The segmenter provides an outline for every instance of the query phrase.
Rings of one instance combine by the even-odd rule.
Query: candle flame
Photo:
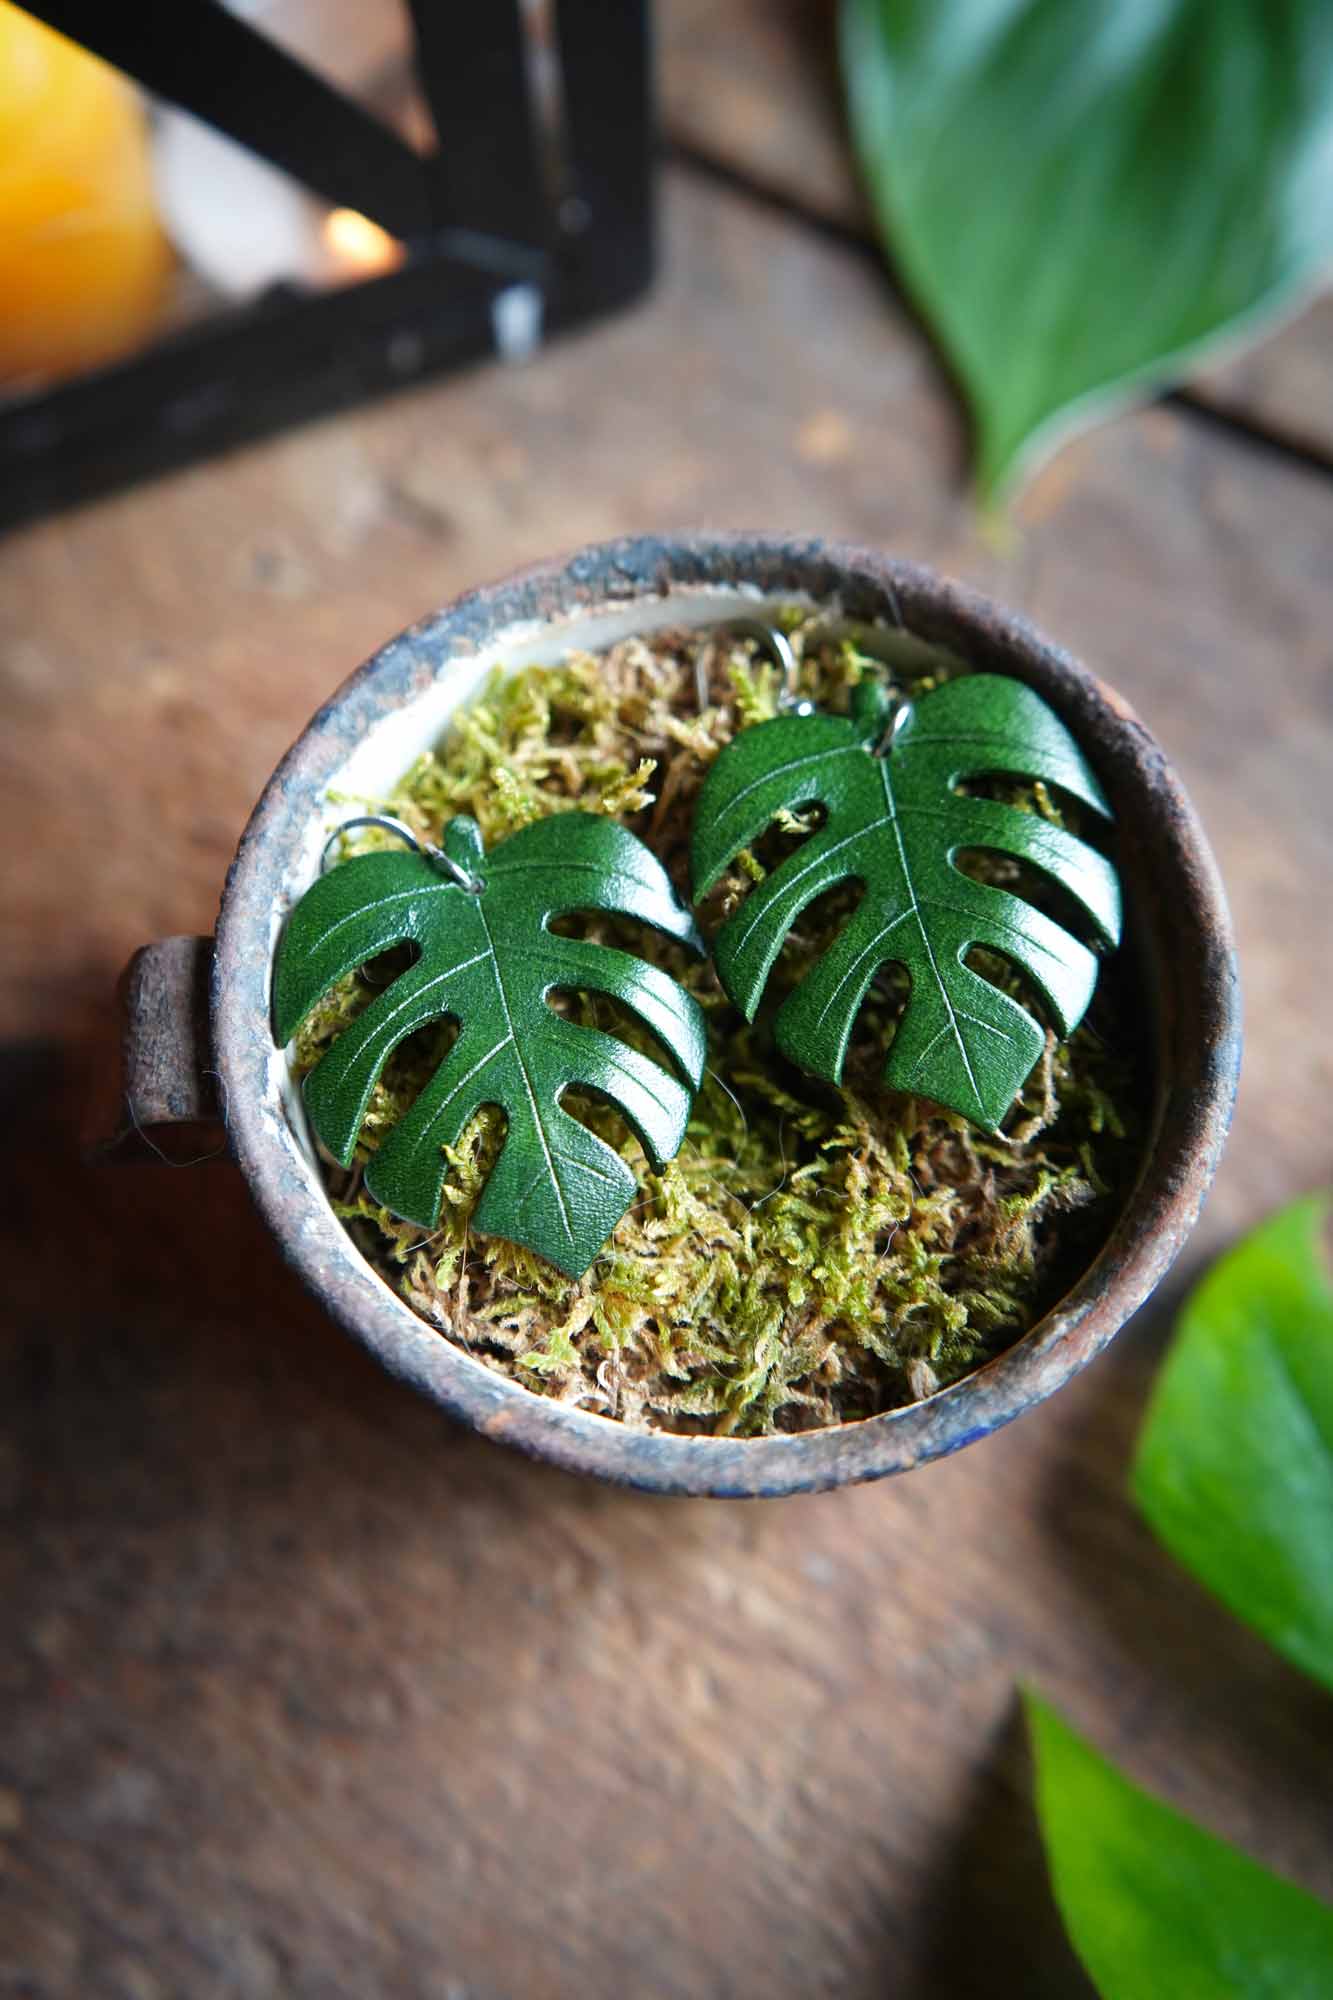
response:
[[[402,244],[368,217],[350,208],[342,207],[330,211],[323,224],[322,232],[325,245],[341,268],[350,273],[369,275],[394,269],[403,259]]]

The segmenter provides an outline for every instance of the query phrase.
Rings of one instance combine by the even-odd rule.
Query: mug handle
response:
[[[211,1048],[209,994],[213,957],[212,937],[176,936],[149,943],[135,953],[118,982],[121,1030],[118,1101],[105,1103],[92,1120],[94,1133],[88,1151],[98,1161],[183,1165],[226,1156],[226,1136]]]

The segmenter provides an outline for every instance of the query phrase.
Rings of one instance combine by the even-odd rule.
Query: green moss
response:
[[[633,1165],[643,1192],[586,1278],[574,1284],[526,1250],[470,1234],[469,1221],[504,1131],[499,1113],[483,1112],[449,1156],[450,1171],[438,1230],[427,1235],[378,1209],[361,1186],[361,1165],[410,1104],[453,1037],[451,1024],[425,1031],[399,1050],[372,1098],[354,1168],[328,1174],[335,1205],[367,1255],[421,1315],[488,1365],[544,1393],[640,1426],[747,1435],[839,1423],[918,1398],[970,1371],[1025,1332],[1096,1245],[1114,1215],[1137,1152],[1126,1108],[1137,1095],[1106,974],[1087,1022],[1065,1043],[1053,1037],[999,1138],[879,1085],[884,1051],[905,999],[905,981],[892,969],[874,986],[856,1027],[841,1090],[821,1085],[784,1066],[770,1043],[771,1014],[847,913],[841,893],[807,911],[785,947],[758,1022],[745,1025],[712,975],[666,941],[590,919],[588,934],[631,940],[692,987],[709,1019],[709,1067],[680,1156],[659,1175],[611,1109],[590,1099],[572,1108]],[[774,714],[779,678],[748,640],[677,631],[494,682],[381,806],[433,839],[454,812],[472,813],[490,844],[541,814],[577,808],[615,814],[648,841],[687,892],[687,841],[694,797],[711,760],[737,730]],[[865,672],[890,673],[870,646],[796,611],[785,617],[807,692],[835,709]],[[394,968],[377,964],[341,984],[308,1022],[298,1044],[298,1067],[308,1069]],[[807,829],[789,815],[716,888],[699,918],[709,934]],[[569,1000],[579,1017],[655,1051],[632,1019],[601,998]],[[1007,790],[1027,810],[1058,814],[1043,787]],[[895,671],[888,677],[919,693],[939,676]],[[1021,993],[1006,965],[993,959],[985,969]]]

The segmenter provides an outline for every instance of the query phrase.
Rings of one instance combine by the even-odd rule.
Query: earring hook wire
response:
[[[372,827],[391,833],[448,875],[455,884],[470,894],[479,894],[484,886],[483,882],[451,857],[440,847],[422,841],[402,820],[387,814],[357,815],[343,822],[330,833],[321,852],[320,873],[328,872],[330,850],[335,842],[354,829]]]

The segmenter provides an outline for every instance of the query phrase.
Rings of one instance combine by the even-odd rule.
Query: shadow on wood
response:
[[[1103,1393],[1065,1399],[1061,1448],[1051,1461],[1037,1508],[1053,1561],[1072,1583],[1081,1608],[1082,1648],[1100,1661],[1107,1686],[1115,1691],[1111,1731],[1102,1724],[1099,1746],[1151,1790],[1326,1897],[1333,1889],[1333,1858],[1327,1842],[1327,1800],[1333,1793],[1333,1751],[1326,1694],[1288,1664],[1184,1570],[1154,1537],[1132,1499],[1129,1482],[1135,1444],[1151,1390],[1182,1303],[1200,1272],[1178,1270],[1119,1339],[1115,1369],[1095,1370],[1092,1379]]]
[[[389,1377],[337,1328],[287,1269],[230,1163],[100,1168],[77,1157],[81,1064],[49,1046],[27,1045],[0,1056],[0,1104],[24,1169],[3,1216],[12,1309],[0,1353],[13,1385],[6,1416],[23,1424],[22,1447],[48,1497],[58,1475],[72,1507],[81,1492],[113,1534],[118,1511],[154,1516],[229,1477],[245,1481],[264,1459],[276,1467],[322,1437],[329,1481],[341,1455],[364,1476],[371,1455],[379,1489],[444,1475],[501,1489],[535,1479],[548,1506],[557,1493],[596,1499],[594,1490],[470,1437]],[[444,1502],[444,1489],[415,1498]]]
[[[1052,1896],[1033,1802],[1031,1759],[1018,1701],[974,1771],[956,1842],[943,1856],[928,1897],[923,1927],[929,1943],[921,1989],[930,1994],[967,1996],[967,2000],[1073,2000],[1094,2000],[1093,1990],[1068,1943]]]

